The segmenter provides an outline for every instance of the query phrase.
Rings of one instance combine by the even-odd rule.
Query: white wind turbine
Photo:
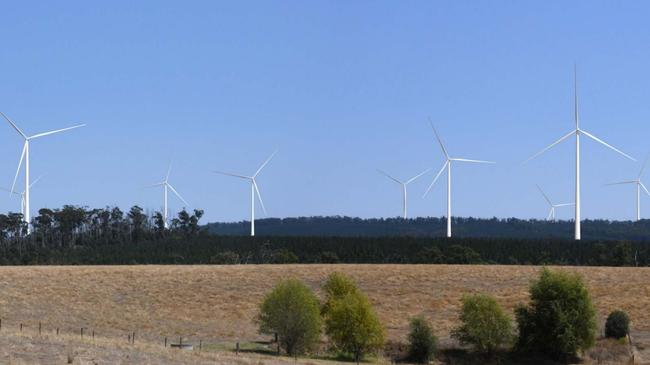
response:
[[[442,167],[429,186],[424,194],[426,196],[445,169],[447,169],[447,237],[451,237],[451,174],[451,170],[452,162],[467,162],[472,163],[493,164],[496,162],[461,158],[454,158],[450,157],[446,149],[433,124],[430,119],[430,124],[444,154],[446,160]]]
[[[24,189],[21,193],[4,188],[0,188],[0,190],[6,191],[12,193],[10,194],[19,195],[21,198],[21,211],[20,211],[23,216],[25,215],[26,205],[25,196],[26,192]],[[30,184],[30,189],[43,177],[41,176],[40,176]]]
[[[30,180],[30,160],[29,149],[31,140],[49,135],[66,131],[85,126],[87,124],[81,124],[66,128],[40,133],[30,136],[28,136],[19,129],[16,124],[3,113],[1,111],[0,113],[10,124],[24,139],[24,144],[21,156],[11,188],[11,192],[15,191],[15,185],[24,159],[25,162],[25,180],[24,201],[24,212],[23,217],[24,221],[27,225],[27,232],[31,234],[30,217],[30,189],[31,185]]]
[[[552,202],[539,185],[536,185],[538,189],[548,203],[550,207],[550,210],[546,220],[549,220],[556,221],[556,208],[560,207],[571,206],[575,205],[574,203],[570,203],[554,204]]]
[[[403,198],[403,218],[406,219],[407,217],[407,185],[411,183],[432,169],[429,168],[417,175],[405,181],[398,180],[394,177],[383,171],[378,169],[378,172],[384,175],[395,182],[402,186]]]
[[[164,201],[163,208],[164,212],[163,213],[163,220],[165,228],[169,228],[168,200],[168,190],[170,190],[185,204],[189,207],[189,204],[176,190],[169,182],[169,178],[172,168],[172,164],[170,163],[167,174],[164,180],[159,183],[146,186],[146,188],[161,186],[163,186],[163,203]]]
[[[624,181],[607,184],[608,185],[632,184],[636,184],[636,221],[639,221],[641,218],[640,203],[641,189],[643,189],[645,193],[650,196],[650,192],[646,187],[641,180],[641,178],[648,161],[647,157],[636,179],[634,180]]]
[[[266,211],[258,186],[256,180],[257,177],[264,167],[267,165],[277,152],[277,149],[266,159],[252,176],[248,176],[242,175],[219,171],[212,171],[215,173],[240,178],[251,182],[251,228],[250,235],[253,236],[255,235],[255,197],[257,194],[257,197],[264,213],[266,216]]]
[[[618,149],[608,144],[599,138],[580,128],[579,121],[578,105],[577,86],[577,72],[574,66],[574,109],[575,129],[571,131],[547,147],[529,158],[526,162],[527,162],[537,157],[558,144],[572,136],[575,136],[575,216],[574,220],[575,226],[575,240],[581,240],[581,217],[580,170],[580,136],[584,135],[622,155],[634,161],[636,160]]]

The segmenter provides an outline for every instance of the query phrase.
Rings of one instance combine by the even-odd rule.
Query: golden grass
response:
[[[528,284],[538,273],[540,267],[524,266],[385,265],[244,265],[239,266],[158,266],[0,267],[0,312],[3,328],[16,329],[22,321],[30,331],[35,331],[40,320],[43,324],[43,331],[51,334],[57,326],[65,333],[79,333],[79,327],[85,327],[87,336],[93,328],[99,336],[126,343],[128,332],[136,331],[136,340],[161,345],[164,336],[176,339],[181,336],[196,343],[201,339],[206,342],[225,341],[249,341],[261,338],[254,323],[257,307],[263,296],[281,278],[298,277],[317,290],[330,272],[339,271],[351,275],[369,296],[386,328],[390,339],[403,341],[410,317],[421,313],[430,320],[440,336],[445,337],[455,324],[461,296],[465,293],[485,292],[495,295],[500,303],[510,311],[517,303],[526,302]],[[576,271],[584,276],[590,289],[601,320],[612,310],[619,308],[629,312],[635,330],[650,331],[650,268],[563,267],[558,269]]]

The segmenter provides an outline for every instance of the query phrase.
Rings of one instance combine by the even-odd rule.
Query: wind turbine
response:
[[[15,192],[15,184],[24,159],[25,163],[25,176],[24,205],[24,212],[23,217],[24,221],[27,225],[27,234],[31,233],[30,218],[30,167],[29,148],[31,140],[49,135],[74,129],[85,126],[87,124],[82,124],[56,130],[40,133],[30,136],[28,136],[19,129],[16,124],[3,113],[1,111],[0,113],[9,123],[24,139],[24,144],[14,180],[11,188],[11,192]]]
[[[648,161],[647,157],[636,179],[634,180],[624,181],[607,184],[608,185],[632,184],[636,184],[636,208],[637,212],[636,217],[636,221],[639,221],[641,218],[640,205],[640,201],[641,189],[650,196],[650,192],[646,187],[641,180],[641,178]]]
[[[550,145],[526,160],[527,162],[539,156],[548,150],[572,136],[575,136],[575,220],[575,240],[581,240],[581,216],[580,171],[580,136],[584,135],[635,162],[635,159],[616,148],[608,144],[602,140],[581,128],[579,124],[578,102],[577,87],[577,71],[574,65],[574,109],[575,129],[571,131]]]
[[[168,210],[168,190],[171,190],[184,204],[189,205],[185,199],[180,195],[172,185],[168,182],[172,167],[172,164],[170,163],[167,174],[164,180],[159,183],[146,186],[146,188],[161,186],[163,186],[164,198],[163,200],[164,202],[163,208],[164,212],[163,220],[164,224],[164,228],[169,228],[169,224],[168,219],[169,219]]]
[[[255,237],[255,198],[256,194],[263,211],[266,216],[266,211],[256,180],[257,177],[264,167],[267,165],[277,152],[277,149],[266,159],[252,176],[248,176],[242,175],[219,171],[213,171],[214,173],[240,178],[249,181],[251,184],[251,228],[250,235]]]
[[[544,198],[548,203],[550,207],[550,210],[546,220],[549,220],[556,221],[556,208],[560,207],[571,206],[575,205],[574,203],[570,203],[554,204],[552,202],[549,198],[544,192],[539,185],[536,185],[538,189]]]
[[[445,162],[425,192],[423,198],[427,195],[445,169],[447,169],[447,237],[451,237],[452,233],[451,228],[451,170],[452,162],[466,162],[470,163],[493,164],[496,162],[461,158],[451,158],[447,151],[431,120],[429,119],[432,129],[445,156]]]
[[[24,217],[25,211],[25,195],[26,191],[21,192],[21,193],[4,188],[0,188],[0,190],[6,191],[12,193],[10,194],[19,195],[21,198],[21,213]],[[35,180],[30,184],[30,188],[32,188],[42,177],[42,175]]]
[[[398,180],[394,177],[383,171],[378,169],[378,172],[384,175],[395,182],[402,186],[403,196],[403,219],[407,219],[407,185],[411,183],[432,169],[429,168],[417,175],[405,181]]]

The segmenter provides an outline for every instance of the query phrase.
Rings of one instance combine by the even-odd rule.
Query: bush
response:
[[[541,272],[539,279],[531,284],[530,291],[531,300],[528,307],[521,306],[515,310],[519,331],[519,338],[516,346],[520,351],[540,353],[556,359],[566,359],[577,356],[578,351],[583,351],[594,345],[596,327],[595,310],[592,304],[590,295],[580,275],[557,271],[551,271],[545,268]]]
[[[615,338],[617,339],[625,337],[629,334],[629,322],[630,324],[629,316],[624,312],[620,310],[616,310],[609,314],[607,318],[605,326],[605,336],[609,338]]]
[[[327,311],[325,322],[326,332],[333,344],[335,349],[351,355],[358,364],[365,354],[381,349],[384,343],[384,331],[367,298],[361,293],[356,291],[347,294],[341,298],[333,300]]]
[[[513,327],[511,318],[507,315],[492,296],[481,294],[463,296],[460,317],[461,325],[452,331],[452,337],[458,340],[461,344],[472,345],[476,351],[483,353],[492,353],[501,346],[511,344],[513,339]]]
[[[312,350],[320,338],[322,324],[318,299],[312,291],[303,283],[294,279],[290,279],[278,283],[274,289],[266,295],[261,305],[258,320],[260,327],[260,332],[268,334],[277,333],[280,346],[291,356],[296,356]]]
[[[333,301],[341,299],[351,293],[357,293],[358,289],[355,282],[348,276],[342,273],[334,272],[328,276],[328,279],[322,287],[322,289],[325,295],[325,301],[323,305],[321,313],[326,316],[328,310],[331,306]]]
[[[434,358],[437,346],[437,339],[434,335],[430,326],[423,317],[414,317],[410,323],[410,331],[408,337],[409,342],[408,359],[413,362],[423,364],[429,363]]]
[[[286,249],[281,249],[274,251],[271,257],[271,264],[288,264],[295,263],[299,262],[299,257],[292,252]]]
[[[480,254],[473,250],[472,248],[455,244],[448,247],[445,251],[444,255],[446,263],[451,264],[481,264],[481,258]]]
[[[218,265],[232,265],[240,263],[240,258],[238,254],[234,252],[230,251],[223,251],[225,252],[220,252],[210,258],[210,263]]]

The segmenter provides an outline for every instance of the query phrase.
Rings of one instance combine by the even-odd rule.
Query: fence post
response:
[[[92,331],[92,338],[94,342],[95,333],[94,328]]]
[[[39,337],[41,334],[41,330],[42,326],[40,320],[39,322]]]
[[[238,341],[236,344],[236,354],[239,355],[240,345]]]
[[[179,337],[179,344],[182,348],[182,337]]]
[[[128,342],[130,345],[131,341],[131,335],[129,332],[128,337]]]
[[[81,339],[83,339],[83,332],[84,328],[82,327],[81,326],[80,331]]]
[[[166,349],[167,345],[167,337],[165,337],[164,340],[164,346]]]
[[[199,347],[199,351],[203,350],[202,349],[202,340],[200,340]]]
[[[0,330],[2,327],[2,320],[0,317]]]
[[[132,338],[132,344],[136,343],[135,342],[135,337],[136,333],[134,332],[133,331]]]
[[[59,333],[59,329],[57,326],[56,330],[56,334],[58,337]]]
[[[21,324],[20,322],[20,330],[22,333],[23,326],[22,322]]]

